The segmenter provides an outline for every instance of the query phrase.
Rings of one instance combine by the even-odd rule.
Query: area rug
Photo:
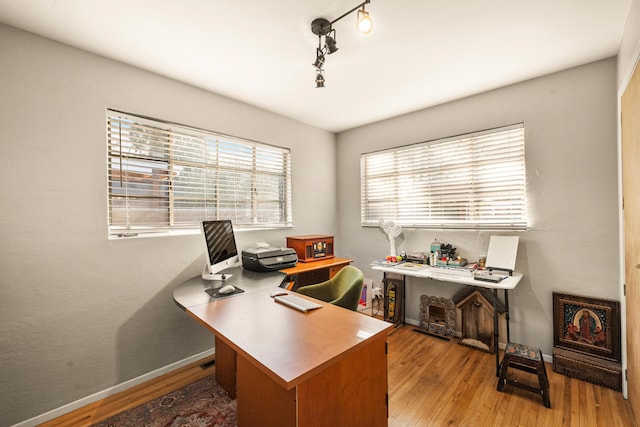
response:
[[[225,391],[216,382],[213,374],[177,390],[93,425],[93,427],[237,427],[236,408],[236,401],[231,399]]]

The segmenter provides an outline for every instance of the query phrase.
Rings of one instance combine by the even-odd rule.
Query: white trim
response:
[[[640,67],[640,39],[635,48],[632,58],[634,58],[632,65],[626,70],[622,81],[618,88],[617,105],[617,150],[618,172],[618,196],[619,218],[619,268],[620,282],[619,287],[621,323],[621,358],[622,380],[622,394],[625,399],[628,399],[628,383],[625,373],[628,365],[627,356],[627,326],[626,299],[624,287],[626,282],[625,259],[625,237],[624,232],[625,226],[624,222],[623,197],[622,156],[622,138],[621,115],[622,101],[621,99],[629,84],[637,67]]]
[[[160,368],[101,391],[85,397],[22,422],[13,425],[12,427],[34,427],[45,422],[61,416],[95,402],[106,398],[153,379],[210,356],[216,352],[214,348],[205,351],[182,360]]]
[[[630,82],[636,67],[640,66],[640,40],[637,46],[633,55],[634,61],[631,65],[625,72],[623,78],[618,87],[618,99],[621,98]]]
[[[619,287],[621,331],[621,367],[623,374],[627,367],[626,317],[626,298],[624,294],[625,274],[625,256],[624,215],[623,205],[622,168],[622,155],[621,102],[621,96],[617,96],[617,144],[618,196],[618,213],[619,219],[618,223],[619,245],[618,255],[619,263],[618,267],[620,280]],[[627,389],[628,385],[624,374],[622,376],[622,394],[625,399],[628,399]]]

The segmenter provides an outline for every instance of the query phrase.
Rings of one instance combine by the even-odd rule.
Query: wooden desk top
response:
[[[179,285],[174,289],[173,296],[175,302],[181,309],[185,310],[190,307],[214,301],[218,299],[225,299],[235,296],[233,295],[218,298],[214,298],[207,293],[206,290],[220,288],[225,285],[230,284],[247,292],[268,288],[271,289],[275,286],[279,286],[286,277],[284,274],[276,271],[267,273],[250,271],[240,267],[235,267],[224,270],[230,277],[223,282],[218,280],[206,280],[198,276],[191,278]]]
[[[277,302],[270,297],[270,291],[282,289],[274,287],[270,289],[264,289],[187,308],[188,313],[210,330],[237,352],[245,357],[276,382],[288,390],[309,378],[357,348],[362,343],[381,334],[386,335],[394,326],[390,323],[317,300],[324,307],[304,313]],[[296,294],[303,298],[312,299],[302,295]]]
[[[279,271],[286,274],[289,276],[294,275],[308,271],[316,270],[321,269],[350,264],[353,260],[352,259],[335,257],[333,258],[325,259],[317,261],[309,262],[298,262],[296,266],[285,269]]]

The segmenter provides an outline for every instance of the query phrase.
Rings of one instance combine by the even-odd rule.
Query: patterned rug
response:
[[[231,399],[228,395],[216,382],[213,374],[177,390],[93,425],[93,427],[237,427],[236,410],[236,401]]]

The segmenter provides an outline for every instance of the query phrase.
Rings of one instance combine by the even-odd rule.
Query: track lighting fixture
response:
[[[318,35],[318,46],[316,50],[316,61],[312,64],[316,69],[316,88],[324,87],[325,79],[324,81],[323,68],[326,54],[332,54],[338,50],[336,39],[336,31],[332,26],[334,23],[357,10],[358,11],[356,23],[356,27],[362,34],[368,34],[372,28],[372,21],[368,13],[365,9],[365,5],[370,3],[370,0],[367,0],[332,21],[324,18],[318,18],[312,21],[311,26],[311,30],[313,34]],[[322,40],[324,36],[324,45]]]

